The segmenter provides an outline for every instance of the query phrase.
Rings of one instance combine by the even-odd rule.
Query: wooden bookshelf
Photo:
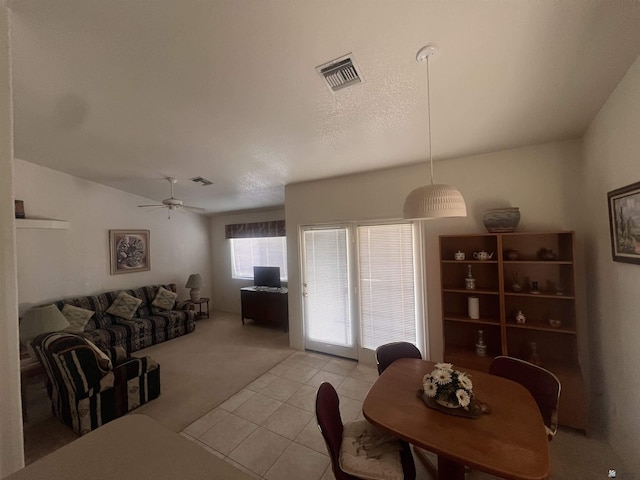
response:
[[[574,233],[569,231],[474,234],[440,237],[440,251],[444,360],[459,367],[487,371],[492,359],[501,354],[528,360],[531,354],[531,342],[535,342],[542,366],[556,374],[562,383],[559,418],[560,424],[584,430],[587,422],[585,389],[578,357],[578,334],[576,312],[574,260]],[[479,319],[470,319],[467,302],[469,296],[477,296],[479,300]],[[475,347],[481,329],[487,348],[487,357],[476,356]],[[464,288],[469,265],[477,287],[472,290]],[[472,253],[483,250],[494,255],[488,260],[475,260]],[[521,310],[527,318],[524,324],[517,323],[515,316]],[[454,254],[460,251],[465,253],[465,260],[455,260]],[[514,277],[518,279],[521,290],[513,289]],[[551,325],[549,319],[559,320],[561,325]],[[553,254],[542,255],[542,249],[550,250]],[[507,256],[508,251],[517,251],[517,255]],[[537,282],[538,290],[531,289],[533,282]]]

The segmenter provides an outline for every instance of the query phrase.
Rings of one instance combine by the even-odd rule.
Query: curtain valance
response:
[[[225,236],[227,239],[232,238],[246,238],[269,237],[286,236],[285,224],[285,220],[279,220],[277,221],[272,221],[237,224],[231,224],[225,225]]]

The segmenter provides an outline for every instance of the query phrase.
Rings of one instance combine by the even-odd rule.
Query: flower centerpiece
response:
[[[462,408],[468,411],[473,397],[473,385],[469,375],[454,369],[452,363],[437,363],[434,370],[429,374],[424,376],[423,383],[424,395],[445,407],[452,408]]]

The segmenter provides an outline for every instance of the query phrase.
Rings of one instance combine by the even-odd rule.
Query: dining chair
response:
[[[340,455],[343,436],[344,425],[341,418],[339,407],[339,398],[335,389],[330,383],[323,382],[318,389],[316,399],[316,417],[318,426],[325,441],[331,462],[334,476],[336,480],[359,480],[363,477],[357,477],[343,471],[340,465]],[[416,474],[415,464],[413,458],[409,445],[405,442],[401,441],[402,449],[400,453],[402,468],[405,480],[415,480]]]
[[[530,392],[537,404],[543,419],[549,440],[553,439],[557,431],[558,421],[558,407],[561,388],[560,381],[553,373],[541,367],[517,358],[505,356],[498,356],[490,364],[489,373],[498,376],[512,380],[522,385]]]
[[[378,372],[380,375],[391,363],[400,358],[411,358],[422,359],[421,353],[416,346],[408,342],[395,342],[382,345],[377,348],[375,353]]]

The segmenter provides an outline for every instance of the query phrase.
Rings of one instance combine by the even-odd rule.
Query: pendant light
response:
[[[467,217],[466,204],[460,192],[453,186],[442,184],[434,184],[433,177],[433,164],[431,142],[430,84],[429,71],[429,58],[438,52],[438,47],[430,44],[420,49],[416,56],[417,62],[426,62],[427,72],[428,130],[429,153],[430,171],[430,184],[419,187],[411,191],[405,200],[403,210],[403,219],[422,219],[452,217]]]

